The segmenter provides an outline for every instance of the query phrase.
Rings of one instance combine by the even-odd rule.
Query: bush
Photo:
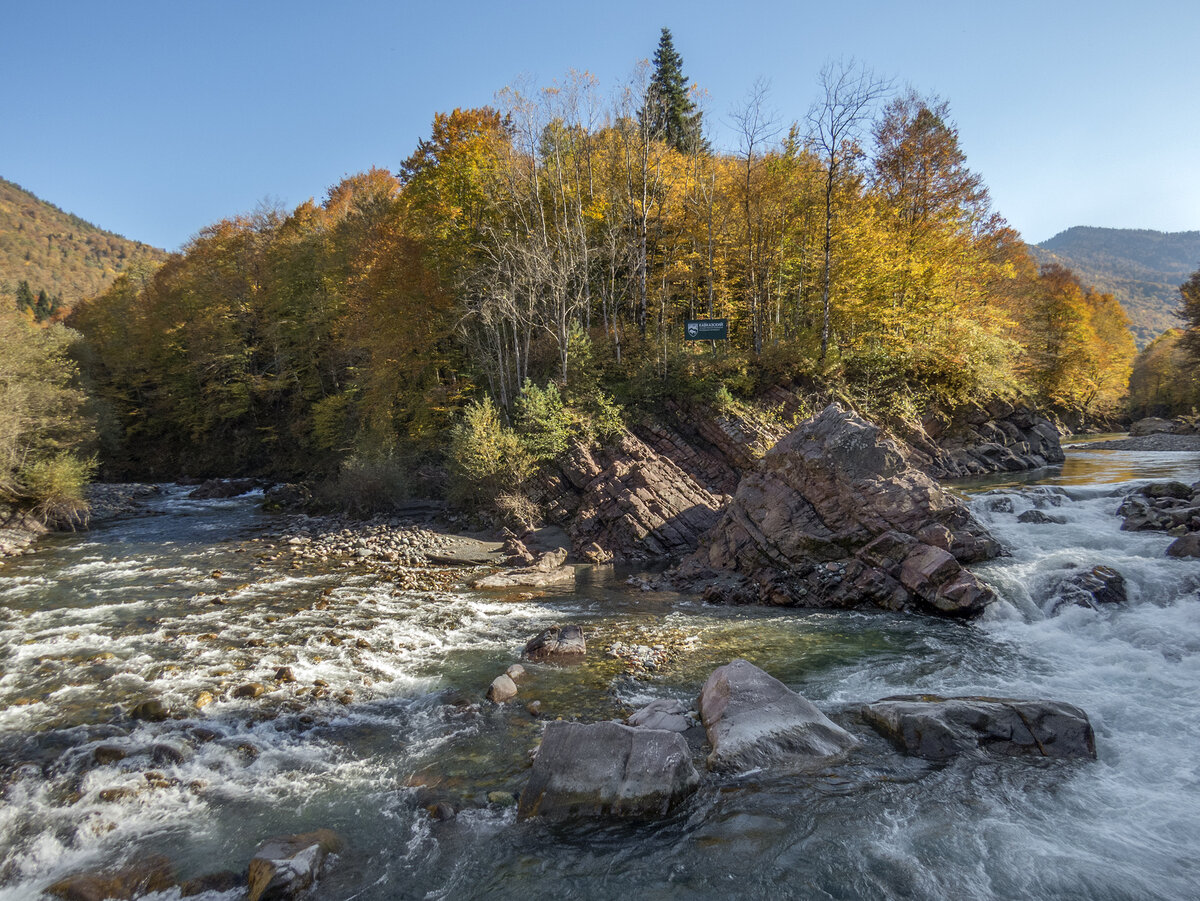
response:
[[[411,494],[410,483],[404,468],[392,457],[371,458],[355,455],[346,460],[342,465],[336,479],[322,486],[318,491],[320,505],[360,516],[366,516],[389,512]]]
[[[556,385],[552,381],[542,390],[527,379],[516,402],[516,424],[522,447],[535,460],[540,462],[553,459],[565,451],[574,432],[572,418],[566,408]]]
[[[490,397],[467,405],[463,420],[452,430],[450,454],[454,477],[449,488],[450,498],[461,505],[484,505],[493,508],[500,494],[517,490],[527,481],[534,469],[535,461],[522,445],[516,433],[502,424],[497,410]]]
[[[97,467],[95,458],[84,459],[64,451],[52,457],[31,462],[20,470],[18,476],[21,491],[35,516],[48,524],[60,527],[69,527],[86,523],[89,511],[85,490]]]

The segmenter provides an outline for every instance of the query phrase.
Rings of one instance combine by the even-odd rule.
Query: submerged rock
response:
[[[758,471],[743,478],[718,524],[703,538],[699,549],[667,577],[671,585],[688,590],[702,590],[709,601],[825,607],[872,607],[893,610],[914,608],[954,616],[977,616],[994,597],[990,589],[961,566],[1000,555],[1000,546],[971,515],[965,504],[908,463],[906,448],[860,417],[833,404],[779,441],[765,456]]]
[[[293,898],[313,884],[321,873],[327,856],[341,850],[343,843],[337,834],[327,829],[320,829],[313,832],[270,838],[260,846],[248,866],[248,901],[273,901]]]
[[[186,881],[180,884],[180,897],[187,897],[210,892],[225,893],[246,886],[246,879],[243,874],[230,870],[206,874]]]
[[[611,722],[585,724],[557,721],[548,724],[527,784],[520,796],[518,818],[540,817],[555,820],[578,816],[660,816],[696,789],[700,777],[691,762],[687,744],[679,734],[660,730],[637,729]]]
[[[966,752],[977,751],[1004,756],[1028,756],[1052,758],[1096,758],[1094,731],[1085,712],[1073,705],[1045,700],[1019,700],[984,697],[942,697],[934,695],[912,695],[887,698],[861,708],[866,721],[905,752],[931,760],[945,760]]]
[[[119,869],[88,872],[69,877],[53,884],[44,890],[46,894],[69,901],[104,901],[109,898],[124,901],[154,892],[164,891],[175,885],[175,871],[169,859],[160,855],[155,855]]]
[[[699,713],[712,749],[708,759],[709,768],[718,771],[741,771],[782,760],[805,762],[838,754],[856,746],[858,742],[850,734],[830,720],[806,699],[746,660],[736,659],[712,672],[703,688],[699,700]]]
[[[524,657],[532,661],[565,662],[575,662],[586,656],[586,644],[583,629],[575,625],[549,627],[544,630],[527,643],[522,653]]]
[[[631,727],[683,733],[692,725],[687,718],[685,707],[676,699],[660,699],[651,702],[628,717],[627,722]]]
[[[1017,517],[1017,521],[1026,524],[1066,524],[1066,519],[1062,517],[1046,514],[1037,509],[1030,509],[1022,513]]]
[[[168,710],[161,700],[155,699],[150,699],[134,706],[130,711],[130,716],[134,719],[156,722],[165,720],[169,714]]]

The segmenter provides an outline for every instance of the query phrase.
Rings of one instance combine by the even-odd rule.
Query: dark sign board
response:
[[[728,319],[720,319],[696,320],[686,320],[685,329],[685,340],[728,340]]]

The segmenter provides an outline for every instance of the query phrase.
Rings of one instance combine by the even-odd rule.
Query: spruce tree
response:
[[[647,127],[651,135],[681,152],[704,147],[701,131],[702,113],[696,110],[695,105],[688,97],[688,84],[682,70],[683,60],[674,47],[670,30],[663,26],[659,43],[653,58],[654,72],[651,77],[643,107],[640,113],[643,126]]]
[[[22,311],[32,311],[35,304],[35,297],[27,281],[21,280],[18,284],[15,296],[16,307]]]

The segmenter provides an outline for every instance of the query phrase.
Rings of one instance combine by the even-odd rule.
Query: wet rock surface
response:
[[[1019,700],[984,697],[943,697],[932,695],[913,695],[887,698],[862,707],[862,715],[869,724],[905,752],[931,760],[945,760],[967,752],[981,752],[994,755],[1094,759],[1096,755],[1094,732],[1085,712],[1071,704],[1042,700]]]
[[[685,740],[675,732],[636,728],[609,722],[586,724],[556,721],[548,724],[527,783],[519,798],[518,818],[539,817],[554,821],[579,816],[661,816],[697,788],[700,778],[691,761],[691,755]]]
[[[319,878],[328,856],[341,850],[343,843],[338,834],[326,829],[311,832],[272,838],[261,844],[249,864],[247,876],[248,890],[247,901],[273,901],[295,898]]]
[[[698,710],[712,749],[708,757],[709,769],[722,772],[738,772],[773,763],[808,763],[839,754],[856,746],[858,741],[827,717],[809,701],[748,661],[737,659],[713,671],[701,691]]]
[[[1121,604],[1128,600],[1126,581],[1123,575],[1111,567],[1100,565],[1093,568],[1087,572],[1071,576],[1065,580],[1060,590],[1060,598],[1053,609],[1058,610],[1064,604],[1071,604],[1098,609],[1103,606]]]
[[[742,480],[730,504],[696,551],[668,576],[665,583],[681,589],[703,591],[707,601],[822,607],[872,607],[892,610],[913,609],[953,616],[977,616],[993,598],[991,590],[961,565],[993,558],[1001,548],[959,500],[911,465],[907,448],[855,414],[832,405],[791,432],[765,455],[758,470]]]
[[[661,699],[652,702],[628,717],[627,724],[633,727],[682,733],[688,730],[693,725],[683,704],[676,699]]]

